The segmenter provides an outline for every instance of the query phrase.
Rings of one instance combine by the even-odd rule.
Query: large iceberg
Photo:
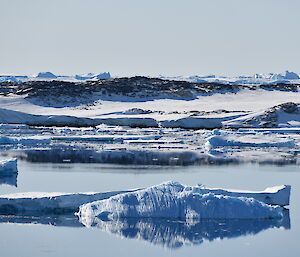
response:
[[[85,224],[91,224],[96,218],[117,220],[121,218],[166,218],[192,220],[205,219],[256,219],[281,218],[283,215],[283,208],[278,206],[272,206],[252,198],[231,196],[226,195],[209,193],[205,192],[201,186],[185,186],[176,182],[169,182],[133,192],[117,195],[101,201],[97,201],[80,206],[78,214],[81,221]]]
[[[93,217],[113,214],[118,217],[155,218],[185,218],[189,219],[198,218],[254,218],[281,217],[281,209],[278,205],[284,206],[289,204],[290,186],[281,186],[270,188],[260,192],[242,191],[219,189],[211,189],[201,186],[184,186],[175,182],[169,182],[157,186],[141,189],[92,193],[48,193],[34,192],[18,193],[0,196],[0,215],[15,215],[72,214],[79,211],[79,217],[90,217],[92,222]],[[272,204],[277,206],[272,208]],[[86,224],[90,222],[83,222]]]

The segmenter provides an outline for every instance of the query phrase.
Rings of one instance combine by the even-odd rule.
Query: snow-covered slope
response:
[[[300,105],[292,102],[284,103],[265,110],[264,111],[251,113],[242,117],[237,118],[223,123],[226,127],[231,128],[240,128],[244,127],[257,128],[282,127],[300,127]],[[300,100],[300,96],[298,99]]]

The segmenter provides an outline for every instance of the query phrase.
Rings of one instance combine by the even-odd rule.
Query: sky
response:
[[[300,35],[299,31],[300,19],[300,0],[146,0],[4,0],[0,0],[0,74],[34,74],[41,71],[50,71],[56,74],[70,75],[91,72],[98,73],[108,71],[117,76],[144,75],[148,76],[169,75],[206,75],[211,74],[231,76],[273,72],[277,73],[288,70],[300,73]]]

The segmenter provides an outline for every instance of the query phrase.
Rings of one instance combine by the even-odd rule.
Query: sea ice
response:
[[[27,145],[46,144],[50,144],[51,140],[50,138],[44,138],[37,136],[22,138],[16,137],[12,137],[0,136],[0,145],[13,145],[18,144],[23,145]]]
[[[282,138],[269,136],[263,135],[265,136],[253,135],[232,134],[230,135],[216,135],[212,136],[207,139],[206,146],[207,148],[224,147],[284,147],[293,148],[295,147],[295,143],[293,139],[287,138]]]

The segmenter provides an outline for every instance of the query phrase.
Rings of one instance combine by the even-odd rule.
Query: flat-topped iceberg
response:
[[[0,176],[15,174],[18,172],[17,169],[17,159],[10,159],[8,160],[0,160]]]
[[[283,208],[278,206],[272,206],[260,201],[247,197],[241,197],[216,194],[204,191],[201,186],[185,186],[176,182],[168,182],[162,184],[133,192],[117,195],[101,201],[97,201],[80,206],[78,214],[81,221],[85,224],[92,224],[95,218],[105,219],[136,218],[153,218],[192,219],[258,219],[281,218],[283,215]]]
[[[79,211],[79,216],[84,217],[89,217],[92,222],[93,217],[100,216],[111,216],[112,213],[117,217],[146,217],[153,218],[160,217],[193,219],[194,218],[265,218],[280,217],[282,208],[276,207],[278,205],[284,206],[289,204],[290,186],[281,186],[270,188],[260,192],[243,191],[239,191],[220,189],[211,189],[200,186],[184,186],[178,183],[173,182],[169,182],[160,185],[144,189],[138,189],[118,191],[79,193],[47,193],[35,192],[17,193],[5,195],[0,195],[0,215],[16,215],[71,214]],[[275,207],[271,206],[274,203]]]
[[[44,193],[38,192],[18,193],[7,195],[0,195],[0,215],[23,215],[66,214],[72,214],[78,211],[80,205],[99,200],[106,199],[112,196],[119,194],[130,192],[131,191],[116,191],[96,193],[95,192],[85,193]]]

